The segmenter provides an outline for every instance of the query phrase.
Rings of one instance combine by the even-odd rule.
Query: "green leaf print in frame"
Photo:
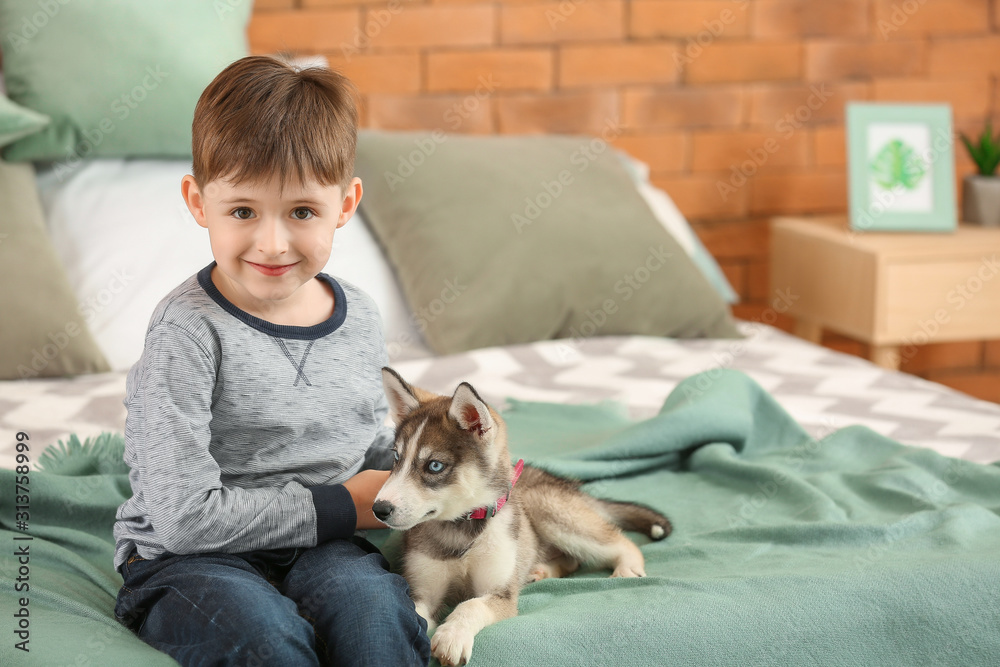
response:
[[[908,231],[951,232],[957,228],[954,169],[954,142],[951,108],[946,105],[848,103],[846,108],[850,226],[854,231]]]
[[[907,190],[915,190],[929,169],[913,146],[898,138],[894,138],[884,145],[869,164],[872,179],[883,189],[890,190],[897,187],[901,187]]]

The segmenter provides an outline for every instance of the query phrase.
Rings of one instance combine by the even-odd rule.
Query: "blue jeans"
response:
[[[120,568],[124,581],[115,605],[115,617],[148,644],[168,654],[184,666],[235,665],[259,666],[356,665],[389,666],[428,665],[430,651],[425,622],[416,612],[405,579],[388,571],[388,564],[376,547],[356,536],[348,540],[332,540],[310,548],[292,548],[239,553],[169,554],[147,561],[133,551]]]

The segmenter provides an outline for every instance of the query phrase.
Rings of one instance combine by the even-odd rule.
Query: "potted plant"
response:
[[[986,126],[977,143],[973,143],[964,133],[961,137],[971,157],[977,166],[978,173],[966,176],[963,183],[963,221],[977,223],[986,226],[1000,226],[1000,177],[994,175],[1000,163],[1000,134],[993,138],[991,122],[987,121]]]

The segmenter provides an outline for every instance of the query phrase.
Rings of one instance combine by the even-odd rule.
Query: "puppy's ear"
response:
[[[470,384],[464,382],[458,386],[453,396],[448,415],[453,419],[456,420],[461,428],[480,438],[484,438],[493,429],[494,421],[486,404]]]
[[[419,401],[412,388],[392,369],[388,367],[382,367],[383,386],[390,408],[390,413],[394,423],[398,425],[403,418],[419,406]]]

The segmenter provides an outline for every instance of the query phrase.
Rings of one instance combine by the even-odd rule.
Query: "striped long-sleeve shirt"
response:
[[[126,381],[125,456],[133,495],[119,507],[114,528],[116,570],[134,546],[144,559],[166,553],[242,552],[251,550],[311,545],[355,532],[356,514],[351,497],[341,483],[364,468],[390,469],[393,430],[384,424],[387,408],[379,370],[387,361],[380,317],[372,299],[355,286],[322,273],[316,277],[331,284],[336,306],[329,320],[307,327],[276,325],[242,311],[219,292],[210,278],[213,262],[173,290],[158,305],[150,319],[141,359],[131,368]]]

